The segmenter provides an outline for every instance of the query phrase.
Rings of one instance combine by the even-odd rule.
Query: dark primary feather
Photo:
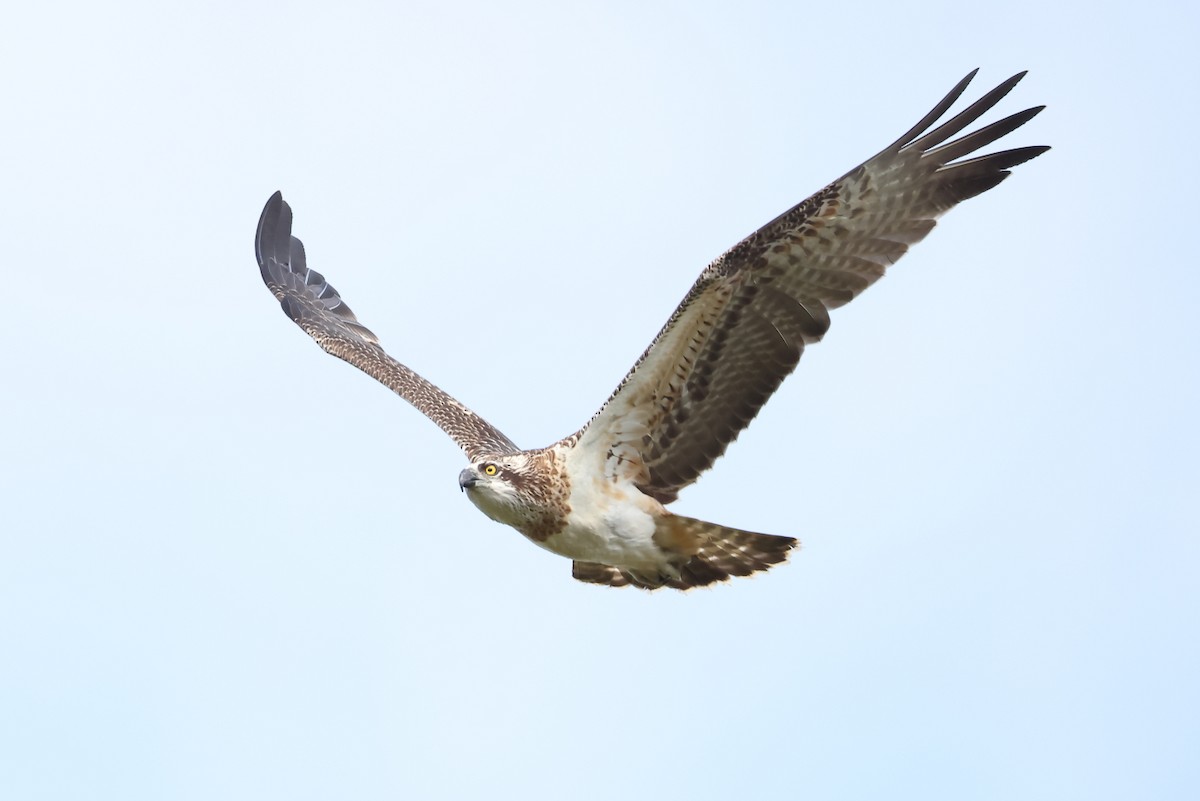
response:
[[[971,72],[915,126],[884,150],[749,236],[709,266],[606,404],[577,436],[580,445],[601,454],[639,454],[646,468],[640,489],[667,504],[719,457],[797,364],[805,346],[820,340],[829,327],[829,310],[850,301],[883,275],[886,269],[933,229],[937,217],[958,203],[994,187],[1010,174],[1007,170],[1046,151],[1047,147],[1022,147],[959,161],[1016,129],[1041,111],[1042,106],[1025,110],[956,139],[952,139],[1000,101],[1025,74],[1014,75],[948,121],[930,130],[957,100],[973,77]]]
[[[518,452],[518,448],[502,433],[445,392],[385,353],[374,334],[359,323],[353,313],[322,275],[307,268],[303,244],[291,235],[292,211],[277,191],[267,202],[260,218],[255,241],[255,250],[264,282],[279,301],[285,313],[326,351],[357,367],[386,385],[422,412],[454,439],[470,458]]]

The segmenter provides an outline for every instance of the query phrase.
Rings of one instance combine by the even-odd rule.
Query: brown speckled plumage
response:
[[[291,235],[292,211],[277,191],[269,200],[261,215],[255,244],[261,275],[266,285],[280,302],[284,312],[329,353],[359,368],[390,388],[428,417],[454,439],[469,457],[516,452],[520,449],[499,431],[448,394],[387,354],[371,331],[359,323],[350,309],[320,273],[307,268],[304,248],[300,240]]]
[[[291,235],[292,212],[278,192],[268,201],[259,223],[256,250],[263,278],[290,318],[330,353],[364,370],[410,402],[449,434],[473,462],[459,482],[484,512],[513,526],[540,545],[573,559],[573,577],[590,583],[686,589],[764,570],[785,560],[796,539],[742,531],[671,514],[663,508],[714,463],[796,366],[806,346],[821,340],[830,326],[830,310],[851,301],[932,230],[939,216],[958,203],[998,185],[1013,167],[1045,152],[1046,147],[1024,147],[977,156],[977,151],[1023,125],[1042,109],[1033,107],[954,139],[1005,96],[1025,73],[1010,78],[955,116],[937,125],[974,77],[972,72],[916,125],[887,148],[756,231],[710,264],[607,402],[580,431],[543,450],[524,451],[468,408],[387,354],[320,275],[307,268],[302,244]]]
[[[511,483],[528,503],[529,514],[524,522],[514,526],[532,541],[542,544],[565,527],[567,518],[571,511],[569,500],[571,485],[570,477],[561,464],[555,448],[547,448],[526,453],[529,457],[527,464],[520,470],[502,471],[502,475]]]

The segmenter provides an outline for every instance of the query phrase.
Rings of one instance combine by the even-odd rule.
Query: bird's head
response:
[[[529,486],[534,479],[528,457],[524,453],[505,456],[491,456],[477,460],[459,473],[459,485],[473,503],[491,519],[509,525],[518,525],[529,516],[530,508]]]

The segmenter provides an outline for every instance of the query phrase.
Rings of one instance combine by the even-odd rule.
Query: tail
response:
[[[747,576],[787,561],[790,551],[800,544],[795,538],[749,532],[677,515],[669,515],[659,521],[654,538],[665,551],[679,555],[655,573],[589,562],[573,562],[573,577],[581,581],[617,587],[631,585],[650,590],[664,586],[684,590],[724,581],[735,576]]]

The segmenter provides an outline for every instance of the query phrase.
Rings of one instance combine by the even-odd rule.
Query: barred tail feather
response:
[[[680,579],[666,583],[677,589],[687,589],[727,580],[736,576],[745,576],[768,569],[787,560],[791,550],[799,544],[795,538],[744,531],[686,517],[672,516],[672,527],[680,527],[694,536],[698,547],[692,556],[680,566]]]
[[[787,560],[791,550],[800,544],[795,538],[749,532],[672,514],[662,521],[656,536],[665,549],[681,553],[673,568],[677,576],[663,572],[653,575],[638,571],[598,563],[577,561],[573,563],[573,577],[580,581],[617,587],[630,585],[649,590],[657,589],[664,586],[684,590],[724,581],[736,576],[745,576],[768,569]]]

